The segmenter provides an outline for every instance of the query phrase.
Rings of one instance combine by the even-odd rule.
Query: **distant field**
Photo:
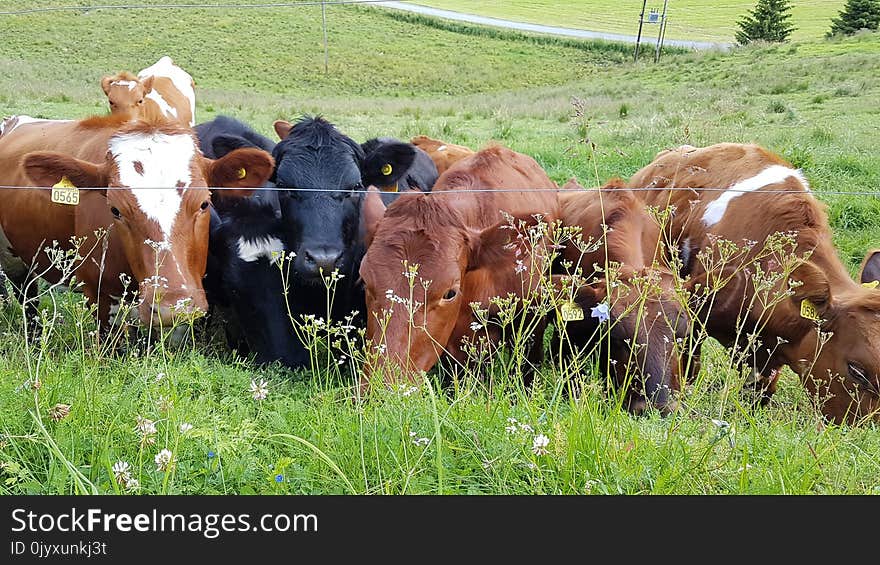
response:
[[[642,0],[418,0],[411,3],[464,12],[525,22],[635,35],[638,30],[638,18],[643,4]],[[756,0],[669,0],[667,38],[728,42],[734,42],[735,22],[756,4]],[[837,15],[846,0],[797,0],[792,3],[792,23],[798,28],[793,34],[792,39],[821,38],[829,28],[831,18]],[[642,33],[650,38],[656,38],[658,30],[656,25],[645,25]],[[646,14],[654,7],[662,12],[663,0],[650,0],[646,7]]]

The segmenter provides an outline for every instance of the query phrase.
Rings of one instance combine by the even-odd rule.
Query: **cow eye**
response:
[[[444,294],[443,299],[445,301],[450,301],[456,298],[458,293],[458,292],[455,288],[451,288]]]
[[[209,201],[205,201],[200,205],[200,209],[202,210],[206,210],[210,204]]]
[[[110,210],[114,217],[117,219],[121,218],[121,213],[118,208],[114,207],[111,207]]]
[[[142,99],[138,101],[138,104],[141,105],[144,103],[144,100]]]
[[[848,374],[851,379],[870,390],[876,392],[877,390],[876,386],[870,381],[867,375],[867,371],[859,365],[850,361],[847,365]]]

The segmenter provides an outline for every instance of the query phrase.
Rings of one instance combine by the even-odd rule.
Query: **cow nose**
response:
[[[304,257],[307,268],[317,274],[323,271],[323,275],[328,275],[338,267],[343,253],[341,249],[325,248],[317,248],[309,249],[304,251]]]

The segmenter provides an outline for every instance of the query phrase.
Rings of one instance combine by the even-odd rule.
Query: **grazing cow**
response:
[[[169,56],[163,56],[153,65],[140,71],[137,76],[127,71],[120,72],[115,75],[103,77],[101,83],[102,89],[108,98],[112,114],[125,114],[137,118],[152,120],[161,117],[178,122],[187,127],[193,127],[195,123],[195,98],[193,77],[175,64]]]
[[[202,283],[207,260],[210,198],[208,186],[231,187],[244,196],[270,176],[274,164],[270,155],[255,149],[239,149],[216,161],[202,157],[192,130],[170,122],[130,121],[125,115],[96,117],[70,122],[45,121],[22,124],[0,138],[0,161],[11,165],[0,169],[0,185],[49,187],[59,184],[67,187],[64,200],[76,205],[52,202],[50,190],[1,189],[0,225],[3,235],[2,268],[19,287],[37,272],[53,283],[66,278],[52,262],[53,253],[45,251],[55,241],[62,250],[73,247],[72,238],[80,238],[79,253],[92,252],[72,273],[82,282],[85,296],[98,306],[98,318],[103,328],[108,319],[112,298],[123,292],[122,274],[133,278],[139,286],[139,316],[144,325],[171,326],[177,313],[203,311],[207,306]],[[107,230],[108,244],[103,254],[97,230]],[[75,187],[107,187],[102,189],[78,191]]]
[[[675,409],[676,403],[670,392],[681,390],[681,379],[689,368],[687,355],[682,359],[681,348],[686,346],[688,327],[687,316],[675,293],[672,273],[658,265],[661,258],[659,225],[646,211],[644,205],[631,190],[627,190],[620,179],[613,179],[600,190],[585,190],[572,178],[559,194],[561,224],[570,228],[580,228],[580,237],[567,242],[560,258],[568,263],[569,272],[578,273],[590,285],[581,287],[573,298],[584,312],[603,303],[608,307],[609,335],[600,341],[601,367],[608,370],[618,387],[625,387],[624,405],[633,413],[642,413],[649,403],[665,414]],[[553,349],[561,348],[565,356],[593,346],[603,331],[599,312],[590,310],[594,315],[565,323],[564,337],[558,337]]]
[[[424,151],[431,158],[435,165],[440,175],[454,163],[473,154],[473,150],[467,147],[459,145],[451,144],[422,135],[411,138],[411,143],[418,148]]]
[[[536,289],[543,273],[544,257],[540,249],[523,249],[526,240],[518,240],[501,211],[535,224],[534,214],[540,214],[545,222],[551,223],[558,217],[556,185],[532,158],[498,146],[485,149],[458,163],[440,176],[431,194],[413,193],[403,195],[386,209],[374,190],[368,194],[363,211],[368,248],[359,271],[365,285],[367,309],[367,336],[377,348],[386,347],[386,359],[404,371],[405,378],[414,379],[415,372],[431,370],[444,352],[463,363],[467,357],[461,342],[466,335],[475,343],[478,330],[471,326],[476,320],[469,304],[477,302],[488,308],[491,297],[521,296]],[[524,187],[549,190],[530,192],[473,192],[460,189],[499,189]],[[541,343],[533,341],[529,357],[530,361],[541,354]],[[392,380],[394,371],[382,370],[385,381]],[[415,299],[415,304],[394,306],[397,301]],[[403,274],[417,265],[418,269],[411,279]],[[368,386],[370,376],[366,373],[361,380],[362,387]],[[386,322],[383,318],[383,310],[392,312]]]
[[[817,402],[823,415],[836,422],[854,422],[877,415],[880,403],[880,291],[854,282],[834,249],[825,206],[814,198],[802,173],[780,157],[756,145],[723,143],[701,148],[687,146],[658,153],[653,162],[636,173],[627,184],[632,187],[683,188],[691,189],[640,192],[645,202],[659,208],[675,207],[666,237],[678,248],[684,273],[718,291],[711,306],[697,313],[705,322],[708,335],[743,354],[743,364],[750,366],[764,404],[771,398],[782,366],[791,367]],[[861,281],[870,284],[880,272],[880,253],[871,252],[862,264]],[[790,234],[792,242],[770,248],[775,233]],[[719,238],[739,245],[740,251],[732,253],[716,242]],[[759,343],[750,346],[748,334],[755,334]],[[793,263],[792,253],[800,259]],[[772,283],[771,293],[764,289]]]

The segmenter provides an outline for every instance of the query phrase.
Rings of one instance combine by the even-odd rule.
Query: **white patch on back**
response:
[[[25,115],[16,115],[5,118],[0,124],[0,135],[2,135],[10,132],[22,125],[32,123],[37,123],[54,122],[59,123],[73,121],[66,119],[47,119],[35,118]]]
[[[264,257],[269,259],[270,263],[274,263],[284,251],[283,243],[278,239],[274,237],[269,237],[253,240],[249,240],[241,236],[238,241],[238,255],[241,260],[247,262],[252,262]]]
[[[723,217],[731,201],[747,192],[753,192],[769,185],[783,182],[790,177],[795,177],[802,185],[805,191],[809,193],[809,186],[801,171],[780,165],[772,165],[751,178],[740,181],[732,185],[716,199],[708,204],[704,213],[702,220],[707,227],[717,224]]]
[[[446,145],[442,145],[437,148],[437,151],[444,151],[448,148],[447,147]]]
[[[154,88],[144,97],[153,101],[158,105],[161,112],[165,115],[177,119],[177,109],[168,104],[161,95]]]
[[[157,133],[153,134],[136,133],[114,136],[109,143],[110,151],[117,165],[121,184],[130,188],[143,212],[160,225],[165,241],[169,240],[173,224],[183,201],[176,187],[180,182],[183,189],[191,185],[192,179],[190,167],[195,153],[195,145],[192,137],[187,134],[170,135]],[[134,162],[140,162],[143,170],[141,175],[135,168]]]
[[[167,55],[162,57],[153,65],[140,71],[137,76],[142,79],[152,75],[159,76],[164,76],[170,79],[176,88],[189,100],[192,118],[189,125],[192,126],[195,124],[195,96],[192,76],[182,69],[174,64],[172,59]]]

